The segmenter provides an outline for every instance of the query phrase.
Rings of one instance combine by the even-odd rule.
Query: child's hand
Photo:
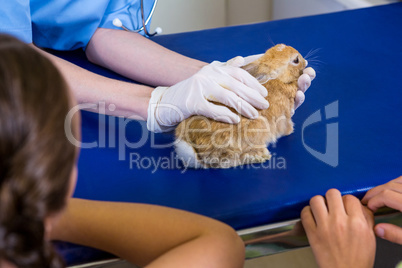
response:
[[[347,195],[342,197],[339,191],[335,189],[331,189],[326,194],[326,198],[319,196],[313,197],[310,201],[310,206],[305,207],[301,213],[301,220],[317,262],[320,267],[372,267],[374,263],[375,251],[376,246],[375,241],[375,236],[373,230],[374,221],[372,213],[366,208],[362,206],[359,200],[355,196]]]
[[[367,204],[367,207],[374,212],[378,209],[382,207],[389,207],[398,210],[402,212],[402,175],[400,177],[391,181],[387,183],[376,187],[367,192],[362,201],[363,204]],[[390,241],[394,243],[402,244],[402,228],[399,227],[392,224],[384,223],[380,223],[375,226],[375,231],[376,235],[382,238]]]

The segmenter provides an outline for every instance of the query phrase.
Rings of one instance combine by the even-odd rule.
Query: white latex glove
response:
[[[312,81],[313,81],[316,76],[316,73],[314,69],[310,67],[303,69],[303,75],[300,76],[298,80],[298,90],[296,94],[295,101],[295,106],[293,112],[304,102],[305,98],[305,94],[304,94],[310,86]],[[258,55],[253,55],[245,57],[244,60],[244,65],[246,65],[258,59],[264,55],[265,54],[256,54]]]
[[[210,64],[205,66],[193,76],[170,87],[157,87],[152,93],[148,108],[148,117],[147,124],[148,130],[155,132],[163,132],[172,130],[177,124],[192,115],[202,115],[218,121],[229,123],[236,123],[240,122],[240,117],[225,106],[217,105],[210,101],[217,102],[233,108],[242,115],[252,119],[258,117],[258,112],[254,107],[261,109],[265,109],[269,107],[269,103],[265,98],[267,95],[267,90],[253,77],[247,72],[239,67],[244,65],[244,57],[237,57],[225,63],[215,61]]]
[[[316,76],[316,72],[315,71],[312,67],[308,67],[303,70],[303,75],[300,76],[298,80],[298,90],[296,94],[295,101],[295,109],[296,109],[304,102],[305,98],[305,94],[304,94],[310,86],[312,81],[313,81]]]

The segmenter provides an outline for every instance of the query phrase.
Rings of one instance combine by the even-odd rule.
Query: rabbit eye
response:
[[[293,61],[294,64],[299,64],[299,57],[297,56]]]

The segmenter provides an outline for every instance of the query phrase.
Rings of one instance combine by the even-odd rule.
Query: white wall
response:
[[[266,21],[270,20],[271,16],[271,0],[227,0],[227,12],[226,17],[227,15],[226,25],[235,25]]]
[[[333,0],[302,0],[304,1],[296,0],[274,0],[272,8],[273,9],[272,18],[274,20],[294,17],[298,17],[310,15],[317,14],[327,13],[337,11],[344,10],[344,6],[337,2]]]
[[[368,7],[376,5],[381,5],[399,1],[401,0],[273,0],[272,9],[272,20],[296,17],[327,13],[345,10],[349,9],[360,8]]]
[[[171,33],[197,30],[209,28],[222,27],[226,25],[226,0],[159,0],[152,21],[151,28],[160,27],[163,29],[163,33]]]
[[[159,26],[163,29],[163,33],[172,33],[212,28],[248,23],[266,21],[270,19],[270,10],[271,0],[159,0],[154,16],[152,20],[151,29]]]

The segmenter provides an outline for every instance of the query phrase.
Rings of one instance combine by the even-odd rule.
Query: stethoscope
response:
[[[136,30],[131,30],[124,26],[119,18],[115,18],[113,21],[113,25],[117,27],[119,27],[125,30],[131,32],[135,32],[137,33],[143,30],[145,35],[150,37],[155,35],[158,34],[162,33],[162,29],[159,27],[156,28],[154,33],[149,33],[146,26],[147,26],[154,13],[157,3],[158,0],[154,0],[154,3],[150,12],[150,13],[145,21],[144,9],[143,0],[141,0],[140,3],[141,9],[142,23],[142,27]]]

